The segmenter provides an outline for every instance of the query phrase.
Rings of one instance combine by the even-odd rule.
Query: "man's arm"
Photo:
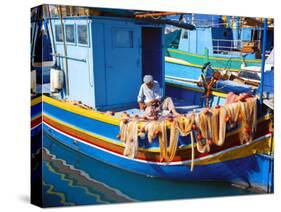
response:
[[[138,102],[140,110],[145,110],[146,106],[146,104],[142,102]]]
[[[143,84],[140,88],[139,93],[137,99],[139,106],[140,109],[143,110],[144,110],[146,106],[143,102],[144,97],[143,86]]]

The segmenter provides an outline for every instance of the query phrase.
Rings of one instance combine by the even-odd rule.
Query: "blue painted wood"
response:
[[[159,28],[151,27],[142,27],[142,76],[147,75],[147,74],[151,75],[155,78],[154,79],[158,81],[162,90],[162,93],[165,93],[164,88],[164,80],[165,75],[163,67],[164,61],[163,49],[164,42],[163,44],[162,28],[158,27]]]
[[[56,141],[60,142],[72,149],[103,162],[122,169],[142,175],[177,180],[215,180],[226,181],[241,184],[248,184],[249,186],[256,187],[266,190],[268,186],[272,186],[272,171],[268,161],[273,160],[267,157],[263,157],[259,155],[254,155],[240,159],[225,161],[222,163],[217,163],[206,165],[201,165],[195,166],[193,172],[190,171],[190,167],[184,164],[172,165],[166,165],[159,163],[153,163],[143,162],[125,157],[126,156],[118,155],[92,145],[86,144],[79,141],[74,143],[73,139],[59,132],[54,130],[47,125],[43,123],[43,129],[45,133],[56,139]],[[49,145],[48,140],[43,140],[43,146]]]
[[[81,101],[86,104],[95,107],[94,96],[94,87],[93,64],[93,59],[91,39],[89,39],[92,35],[91,28],[91,20],[82,19],[80,20],[63,20],[64,25],[73,25],[75,29],[75,43],[66,43],[67,52],[67,56],[74,59],[67,59],[68,65],[69,89],[69,99],[77,100]],[[79,44],[77,40],[77,25],[83,25],[87,27],[88,31],[88,45]],[[63,70],[65,69],[64,64],[64,50],[63,43],[55,40],[56,49],[58,54],[62,56],[57,58],[58,64],[57,62],[58,67]],[[53,29],[55,29],[55,25],[60,26],[60,20],[53,20],[52,23]],[[83,62],[84,59],[87,62]]]
[[[185,40],[184,35],[185,31],[183,30],[182,29],[181,38],[179,44],[179,50],[185,51],[190,53],[195,54],[203,55],[206,47],[207,48],[208,48],[210,52],[210,54],[211,56],[213,52],[212,35],[212,28],[203,28],[197,27],[196,30],[188,31],[187,33],[187,37]]]
[[[262,105],[263,101],[263,89],[264,79],[265,63],[265,53],[266,49],[267,33],[267,18],[264,19],[264,23],[263,27],[264,26],[263,34],[262,51],[262,59],[261,72],[261,76],[260,85],[261,85],[259,89],[260,93],[259,95],[260,99],[260,102]]]
[[[132,19],[122,18],[111,18],[90,16],[92,17],[63,18],[64,27],[75,28],[75,35],[66,37],[74,38],[74,42],[66,42],[69,85],[69,94],[67,98],[75,100],[79,100],[88,105],[100,110],[108,110],[120,107],[129,107],[136,104],[137,95],[142,81],[143,74],[151,72],[164,88],[164,73],[163,32],[163,25],[152,25],[137,23]],[[64,70],[65,59],[63,43],[62,39],[54,41],[58,55],[57,59],[57,67]],[[154,29],[158,32],[153,36],[151,41],[146,43],[144,48],[142,45],[142,27]],[[79,26],[87,26],[87,44],[79,42]],[[155,50],[150,57],[143,57],[149,48],[150,43],[155,45],[151,47]],[[60,19],[51,19],[53,29],[60,25]],[[143,58],[146,65],[150,67],[143,72],[142,68],[143,62]],[[53,37],[60,37],[59,33]],[[157,48],[155,46],[158,41]]]
[[[95,86],[95,94],[94,92],[95,100],[95,104],[96,108],[101,108],[105,106],[106,106],[107,102],[106,90],[106,86],[105,59],[105,50],[104,45],[105,41],[104,34],[105,34],[104,29],[104,23],[93,20],[93,41],[94,39],[93,46],[94,66]]]
[[[111,140],[113,142],[121,143],[123,142],[116,138],[116,135],[119,134],[119,130],[120,132],[119,126],[113,125],[100,121],[95,120],[90,118],[78,115],[60,108],[56,107],[44,102],[43,105],[43,114],[44,114],[56,120],[58,120],[66,124],[73,126],[82,130],[86,132],[93,133],[95,134]],[[154,139],[153,142],[149,142],[147,137],[143,138],[145,139],[140,139],[139,142],[139,146],[141,147],[150,148],[155,147],[159,147],[159,145],[158,138]],[[190,144],[190,139],[185,137],[180,137],[179,139],[179,143],[182,144]]]
[[[125,23],[118,21],[114,21],[105,24],[105,59],[106,89],[107,105],[113,105],[128,104],[135,104],[140,84],[141,86],[141,78],[142,74],[141,70],[140,39],[141,35],[140,28],[132,23]]]

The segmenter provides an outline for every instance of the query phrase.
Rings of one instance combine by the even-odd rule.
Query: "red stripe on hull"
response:
[[[123,155],[124,147],[119,146],[108,142],[98,138],[91,136],[79,131],[66,126],[48,118],[43,116],[43,121],[54,128],[66,134],[90,144],[94,145],[98,147],[117,154]],[[211,146],[211,152],[202,154],[196,151],[195,152],[195,159],[207,156],[227,149],[236,146],[240,145],[240,142],[238,138],[238,134],[233,134],[235,135],[228,136],[223,147],[220,147],[215,145]],[[136,159],[145,161],[158,162],[160,161],[160,152],[151,152],[139,150]],[[191,159],[191,149],[178,149],[173,161],[171,162],[176,162],[183,161]],[[268,131],[264,132],[266,130],[262,130],[264,133],[259,132],[257,136],[258,137],[265,135]],[[262,127],[265,128],[267,127]]]
[[[31,121],[31,128],[32,128],[40,124],[41,122],[42,124],[42,116],[40,116],[35,119]]]

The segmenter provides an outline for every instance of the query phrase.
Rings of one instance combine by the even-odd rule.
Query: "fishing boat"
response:
[[[181,136],[176,139],[174,155],[167,160],[163,159],[157,133],[151,141],[147,135],[137,137],[137,151],[133,157],[124,154],[128,143],[119,138],[121,127],[125,124],[123,114],[130,118],[126,121],[131,124],[130,119],[138,119],[141,113],[136,104],[136,98],[144,75],[151,74],[159,83],[164,96],[171,96],[174,100],[177,109],[186,119],[188,115],[204,114],[224,107],[227,96],[211,90],[208,94],[208,101],[205,100],[205,93],[197,87],[182,90],[181,86],[171,88],[165,85],[164,42],[164,26],[163,22],[154,23],[130,17],[92,15],[80,16],[63,16],[60,8],[59,17],[48,17],[37,21],[42,31],[42,24],[50,37],[52,62],[43,68],[50,70],[49,91],[32,99],[33,122],[35,127],[35,120],[41,119],[40,127],[45,135],[52,137],[54,142],[58,142],[78,152],[118,168],[141,175],[183,181],[190,180],[203,181],[201,180],[225,181],[254,188],[266,192],[273,192],[273,155],[272,110],[252,98],[253,105],[257,111],[250,119],[256,119],[257,127],[250,140],[241,143],[239,137],[243,129],[240,125],[230,126],[226,125],[224,144],[216,145],[208,141],[203,144],[210,147],[208,151],[200,151],[196,148],[203,139],[198,139],[198,131],[192,128],[187,135]],[[171,129],[174,118],[162,121],[167,129],[167,133],[171,135]],[[233,103],[244,107],[249,100]],[[42,108],[42,114],[35,115],[36,108]],[[140,127],[147,121],[139,120],[136,126]]]
[[[187,22],[189,22],[195,26],[194,30],[175,29],[174,31],[170,30],[165,36],[166,55],[165,59],[166,75],[168,77],[174,77],[197,80],[197,76],[205,63],[210,62],[213,69],[222,71],[227,70],[234,73],[240,72],[241,68],[245,68],[255,66],[261,66],[261,45],[263,28],[261,22],[254,19],[234,17],[199,15],[186,15],[185,17]],[[273,45],[273,28],[271,24],[267,31],[268,34],[267,39],[266,52],[271,52]],[[204,20],[203,22],[201,16],[203,16]]]

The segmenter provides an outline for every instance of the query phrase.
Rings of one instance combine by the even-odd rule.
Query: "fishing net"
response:
[[[144,139],[146,135],[150,143],[156,138],[158,137],[160,150],[160,161],[172,162],[176,154],[180,136],[184,137],[190,135],[192,154],[192,163],[194,158],[194,143],[199,153],[209,153],[212,145],[222,146],[224,144],[227,130],[238,129],[238,133],[241,144],[251,142],[256,129],[256,121],[257,111],[256,98],[238,98],[234,102],[213,108],[207,108],[200,112],[172,117],[167,117],[156,120],[149,120],[141,118],[131,118],[127,115],[121,116],[122,120],[120,123],[120,132],[119,137],[125,144],[124,154],[131,158],[136,157],[138,146],[138,137]],[[169,139],[167,134],[169,131]]]

